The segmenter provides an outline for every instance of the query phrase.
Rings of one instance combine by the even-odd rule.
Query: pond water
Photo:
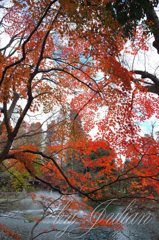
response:
[[[124,210],[126,207],[110,205],[110,201],[103,206],[96,206],[96,210],[99,210],[108,216],[114,219],[122,221],[124,229],[118,231],[114,231],[107,227],[95,229],[87,229],[86,233],[74,234],[69,234],[65,230],[69,231],[76,228],[76,224],[70,221],[65,221],[60,217],[57,222],[55,216],[48,216],[41,222],[37,226],[34,231],[34,237],[45,229],[48,229],[51,224],[64,231],[65,232],[55,232],[45,233],[34,239],[41,240],[55,239],[66,240],[71,239],[94,240],[125,240],[129,239],[134,240],[138,239],[141,240],[155,240],[159,239],[159,223],[157,219],[153,213],[148,212],[142,213],[142,215],[138,213],[138,217],[134,222],[131,216],[128,220],[128,216]],[[4,224],[9,228],[20,235],[23,240],[29,240],[31,231],[36,222],[31,222],[32,217],[40,217],[42,212],[42,206],[39,204],[33,204],[31,197],[29,197],[21,201],[21,204],[8,205],[7,208],[9,209],[1,209],[0,218],[0,222]],[[7,236],[3,236],[0,232],[0,240],[8,240],[13,239]],[[50,195],[52,197],[58,197],[58,195],[54,193],[45,193],[46,195]],[[85,213],[79,210],[79,214],[83,215]],[[45,194],[43,193],[39,193],[39,196]],[[130,208],[131,203],[126,208]]]

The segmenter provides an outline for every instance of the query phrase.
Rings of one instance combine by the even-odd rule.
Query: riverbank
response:
[[[21,192],[0,192],[0,200],[9,199],[20,199],[25,197],[26,195],[27,197],[27,192],[25,191]]]

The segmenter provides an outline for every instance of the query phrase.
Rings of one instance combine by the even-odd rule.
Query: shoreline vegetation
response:
[[[0,192],[0,204],[3,201],[13,200],[11,201],[17,200],[21,200],[26,198],[30,192],[28,192],[25,190],[21,191],[23,192]],[[136,204],[137,202],[140,206],[141,208],[141,205],[152,208],[156,208],[159,209],[159,202],[152,202],[154,203],[150,202],[150,204],[148,201],[140,203],[137,200]],[[119,206],[124,206],[130,203],[130,202],[127,198],[127,201],[123,201],[119,199],[114,199],[110,205]],[[42,190],[33,191],[35,192],[35,193],[39,191],[40,191]],[[44,192],[45,194],[45,190],[43,190]],[[110,200],[105,201],[107,202]],[[103,203],[102,205],[104,205]]]
[[[27,192],[25,191],[21,192],[0,192],[0,201],[10,199],[8,200],[19,199],[26,197],[27,196]]]

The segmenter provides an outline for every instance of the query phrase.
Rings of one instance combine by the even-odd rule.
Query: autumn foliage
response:
[[[1,112],[0,137],[0,161],[6,168],[13,167],[22,174],[26,170],[30,175],[50,188],[57,190],[64,195],[71,193],[79,193],[87,200],[93,200],[99,202],[114,198],[128,200],[134,198],[140,199],[157,200],[159,191],[158,179],[159,169],[159,142],[152,137],[140,137],[141,130],[136,122],[145,120],[154,115],[159,116],[159,100],[153,95],[149,95],[141,77],[141,85],[134,81],[135,72],[126,70],[118,60],[122,51],[134,55],[140,50],[149,51],[146,43],[147,37],[142,27],[134,29],[133,42],[130,49],[125,49],[126,38],[122,27],[106,8],[107,1],[96,0],[92,5],[88,1],[54,0],[28,1],[30,0],[20,1],[15,0],[4,7],[4,16],[1,20],[2,28],[9,41],[1,46],[0,63],[0,100],[2,104]],[[51,181],[41,177],[43,173],[53,174]],[[98,128],[97,134],[91,139],[90,131]],[[77,209],[78,201],[73,201],[71,209]],[[112,224],[107,224],[103,221],[99,225],[113,228]],[[83,219],[83,227],[89,223],[88,219]],[[11,234],[2,224],[0,229]],[[52,183],[58,179],[59,183],[58,188]],[[131,161],[124,163],[121,156],[125,159],[131,159]],[[107,152],[106,156],[99,153],[103,151]],[[91,158],[92,151],[96,157]],[[115,229],[120,226],[117,224]]]

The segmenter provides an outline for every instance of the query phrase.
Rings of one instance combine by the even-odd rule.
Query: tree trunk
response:
[[[154,36],[155,40],[153,43],[153,45],[156,49],[159,55],[159,19],[154,9],[154,8],[151,10],[146,12],[147,20],[150,21],[151,21],[155,24],[153,25],[152,26],[152,32]]]

